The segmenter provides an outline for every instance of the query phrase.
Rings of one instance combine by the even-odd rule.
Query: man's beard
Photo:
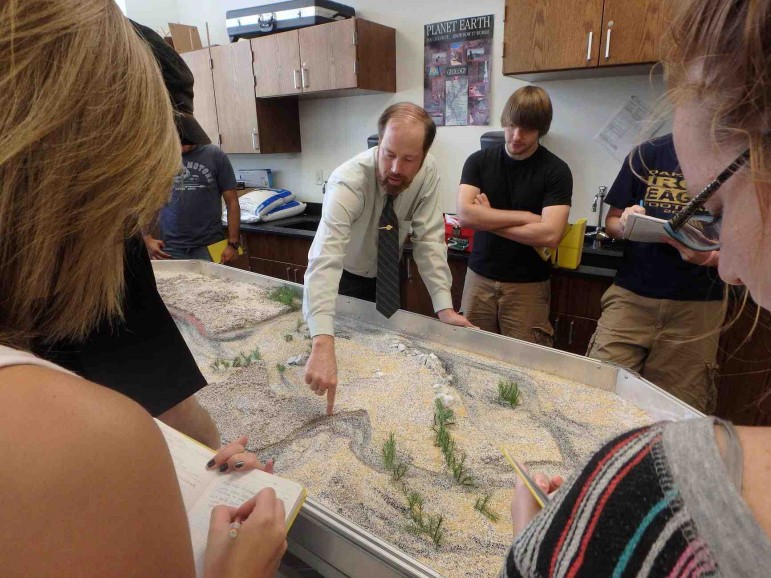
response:
[[[386,173],[386,176],[383,176],[377,167],[376,172],[378,183],[383,190],[390,196],[396,196],[408,188],[412,181],[408,181],[403,177],[395,175],[392,173]],[[388,178],[396,176],[399,180],[399,183],[395,184],[389,181]]]

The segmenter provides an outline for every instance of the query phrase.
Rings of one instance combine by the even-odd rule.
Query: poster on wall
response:
[[[490,125],[490,99],[493,28],[494,14],[427,24],[424,29],[424,107],[438,126]]]

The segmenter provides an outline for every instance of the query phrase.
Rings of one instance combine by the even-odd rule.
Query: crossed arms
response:
[[[557,247],[563,235],[570,209],[570,205],[556,205],[544,207],[541,216],[525,211],[493,209],[486,196],[479,188],[461,183],[458,194],[458,216],[462,226],[479,231],[488,231],[507,239],[535,247]]]

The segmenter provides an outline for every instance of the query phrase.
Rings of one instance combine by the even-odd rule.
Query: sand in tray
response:
[[[159,293],[170,309],[177,309],[176,316],[187,313],[203,325],[204,333],[220,335],[250,327],[289,311],[290,307],[269,298],[270,290],[259,286],[226,280],[194,273],[187,273],[156,271],[155,275]]]
[[[525,463],[552,474],[569,474],[591,451],[618,432],[649,422],[648,416],[612,394],[555,377],[398,335],[380,333],[370,326],[339,319],[337,346],[340,383],[334,417],[324,416],[325,401],[311,393],[303,381],[303,367],[286,366],[287,358],[305,353],[311,345],[298,313],[289,313],[261,323],[236,339],[201,338],[188,322],[179,324],[211,385],[198,393],[200,401],[212,414],[226,440],[247,433],[251,448],[263,459],[276,458],[276,472],[306,484],[310,496],[447,576],[479,576],[497,573],[511,539],[511,523],[508,506],[516,479],[497,448],[502,444]],[[446,400],[457,416],[451,432],[477,487],[464,488],[455,483],[433,438],[434,399],[439,396]],[[443,515],[444,542],[437,548],[427,536],[412,534],[403,485],[423,496],[426,515]],[[392,431],[395,435],[398,460],[408,464],[407,474],[397,483],[383,465],[382,446]],[[255,350],[259,347],[261,359],[242,368],[213,370],[212,359]],[[507,378],[519,383],[522,401],[515,410],[497,403],[497,382]],[[473,508],[477,498],[490,494],[489,508],[501,517],[493,523]]]

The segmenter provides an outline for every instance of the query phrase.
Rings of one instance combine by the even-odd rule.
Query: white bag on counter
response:
[[[294,194],[289,191],[281,189],[260,189],[245,194],[239,197],[239,204],[241,212],[241,222],[246,223],[253,223],[258,222],[271,211],[295,200]],[[227,225],[227,206],[223,204],[222,223]]]
[[[291,201],[283,205],[272,210],[260,219],[261,222],[267,222],[294,216],[301,214],[305,211],[307,206],[305,203],[297,201]]]

